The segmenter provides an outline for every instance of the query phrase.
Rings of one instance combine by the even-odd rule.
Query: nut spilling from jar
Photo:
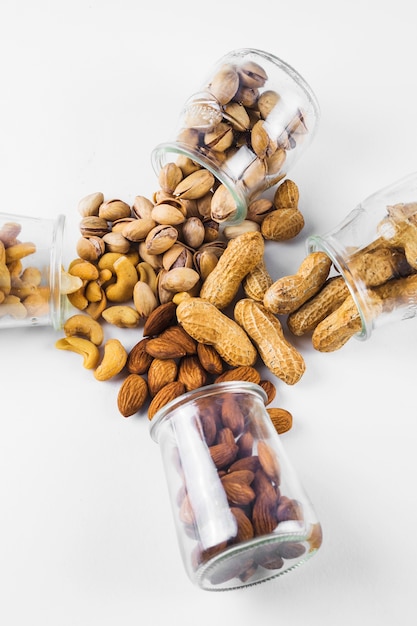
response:
[[[157,173],[167,154],[178,153],[176,165],[187,171],[190,183],[181,181],[173,190],[174,195],[191,197],[191,179],[212,179],[206,190],[211,196],[211,219],[218,222],[234,222],[244,219],[247,206],[261,194],[275,185],[287,175],[289,167],[311,138],[318,114],[313,95],[296,72],[279,60],[258,51],[245,50],[227,55],[221,60],[199,90],[186,101],[181,115],[179,128],[173,142],[159,145],[153,152],[154,166]]]

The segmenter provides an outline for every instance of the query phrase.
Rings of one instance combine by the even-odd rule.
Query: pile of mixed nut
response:
[[[204,176],[184,185],[187,177],[178,165],[171,163],[162,170],[159,179],[160,189],[152,199],[137,195],[132,206],[119,199],[105,200],[102,193],[91,194],[80,201],[78,208],[81,214],[80,237],[76,245],[76,256],[66,269],[69,275],[81,279],[82,286],[67,296],[72,306],[80,311],[66,321],[63,328],[65,336],[55,343],[58,348],[82,354],[85,368],[93,370],[96,380],[123,379],[118,396],[118,407],[123,416],[133,415],[147,405],[150,419],[164,403],[185,392],[219,380],[248,380],[261,384],[267,392],[269,403],[275,396],[275,384],[261,379],[257,366],[260,358],[273,374],[289,384],[297,383],[305,369],[303,358],[285,337],[279,319],[262,305],[265,292],[273,286],[264,258],[265,241],[284,241],[297,236],[305,223],[298,206],[298,188],[289,178],[277,188],[272,200],[260,198],[249,205],[247,219],[237,225],[222,225],[211,218],[209,198],[215,192],[202,183]],[[122,328],[137,328],[142,331],[139,341],[129,350],[116,338],[105,339],[106,324]],[[285,409],[270,410],[282,431],[291,427],[291,415]],[[229,311],[236,304],[235,313]]]

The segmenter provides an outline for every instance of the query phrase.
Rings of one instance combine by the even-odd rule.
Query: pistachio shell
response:
[[[209,86],[209,90],[213,94],[220,104],[224,105],[231,101],[238,89],[239,85],[239,75],[235,66],[228,64],[224,64],[221,68],[214,76]]]

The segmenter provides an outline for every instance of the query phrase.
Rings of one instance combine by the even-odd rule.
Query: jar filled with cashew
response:
[[[157,175],[166,164],[172,161],[186,174],[173,185],[173,194],[184,199],[192,199],[192,188],[205,187],[211,198],[211,220],[224,223],[238,223],[245,219],[248,205],[264,192],[282,180],[313,138],[319,118],[319,107],[314,93],[297,71],[272,54],[254,49],[240,49],[229,53],[219,60],[185,103],[174,138],[157,146],[152,153],[152,162]]]
[[[63,266],[63,257],[65,217],[60,215],[53,219],[30,217],[0,212],[0,328],[40,326],[51,326],[59,330],[70,312],[70,308],[67,294],[79,289],[82,284],[82,279],[66,272]]]
[[[329,352],[339,349],[353,336],[362,340],[369,339],[375,329],[385,324],[415,317],[417,313],[417,173],[413,173],[365,198],[335,229],[321,235],[313,235],[307,238],[308,256],[304,263],[325,255],[328,259],[326,272],[309,299],[288,311],[288,325],[294,334],[301,335],[308,331],[312,331],[313,346],[320,351]]]

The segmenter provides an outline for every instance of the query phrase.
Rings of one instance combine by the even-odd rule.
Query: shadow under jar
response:
[[[278,576],[295,568],[316,553],[322,542],[322,531],[311,504],[283,448],[282,442],[273,425],[265,408],[266,395],[259,385],[243,382],[230,382],[210,385],[187,393],[169,403],[156,414],[150,425],[151,436],[160,445],[181,555],[188,575],[192,582],[206,590],[229,590],[256,584]]]

